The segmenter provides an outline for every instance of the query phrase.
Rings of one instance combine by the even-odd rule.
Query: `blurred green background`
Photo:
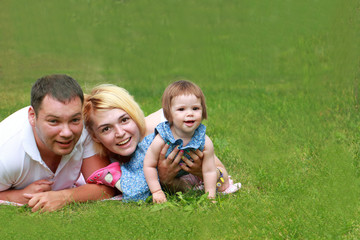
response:
[[[138,205],[115,203],[101,203],[82,205],[51,214],[37,215],[23,209],[1,206],[0,218],[7,222],[0,232],[4,236],[15,239],[25,236],[37,238],[40,232],[46,240],[52,236],[69,237],[76,233],[75,239],[91,239],[99,237],[134,239],[181,239],[185,238],[206,239],[360,239],[359,204],[359,171],[360,167],[359,116],[359,2],[354,0],[344,2],[339,0],[281,0],[265,1],[235,0],[167,0],[152,1],[108,0],[19,1],[1,0],[0,5],[0,120],[30,103],[30,89],[35,80],[47,74],[64,73],[77,79],[86,92],[99,83],[113,83],[125,88],[133,95],[147,115],[161,107],[160,100],[163,91],[170,82],[182,77],[195,82],[203,89],[207,100],[209,118],[206,122],[208,134],[214,143],[216,153],[235,180],[244,184],[241,192],[222,198],[218,205],[207,207],[195,204],[191,211],[181,206],[154,211],[151,205]],[[92,227],[92,221],[97,221],[100,229]]]

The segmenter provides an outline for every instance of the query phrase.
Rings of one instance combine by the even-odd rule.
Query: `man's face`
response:
[[[39,150],[42,157],[48,156],[50,157],[55,155],[60,156],[71,153],[81,135],[83,127],[82,114],[82,104],[80,98],[77,97],[66,103],[63,103],[52,98],[47,95],[42,102],[37,115],[35,114],[34,109],[30,106],[29,113],[29,121],[32,126],[36,142]]]

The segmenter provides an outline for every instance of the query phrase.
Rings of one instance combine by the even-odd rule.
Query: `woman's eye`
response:
[[[130,119],[129,117],[125,117],[121,119],[121,122],[124,123],[128,122]]]
[[[105,127],[103,128],[102,128],[101,132],[104,133],[110,130],[110,128],[109,127]]]

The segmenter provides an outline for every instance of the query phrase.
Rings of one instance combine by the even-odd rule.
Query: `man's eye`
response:
[[[48,122],[52,124],[55,124],[59,121],[55,120],[48,120]]]
[[[77,119],[73,119],[72,122],[77,123],[81,121],[81,119],[79,118],[75,118]]]

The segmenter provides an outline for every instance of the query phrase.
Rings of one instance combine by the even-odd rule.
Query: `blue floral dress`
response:
[[[143,168],[143,164],[146,152],[154,138],[156,134],[150,134],[143,139],[138,145],[136,150],[133,155],[130,161],[121,165],[121,170],[122,174],[120,179],[120,183],[123,196],[123,201],[127,202],[132,201],[136,202],[142,200],[146,200],[147,197],[150,196],[150,191],[145,178]]]

